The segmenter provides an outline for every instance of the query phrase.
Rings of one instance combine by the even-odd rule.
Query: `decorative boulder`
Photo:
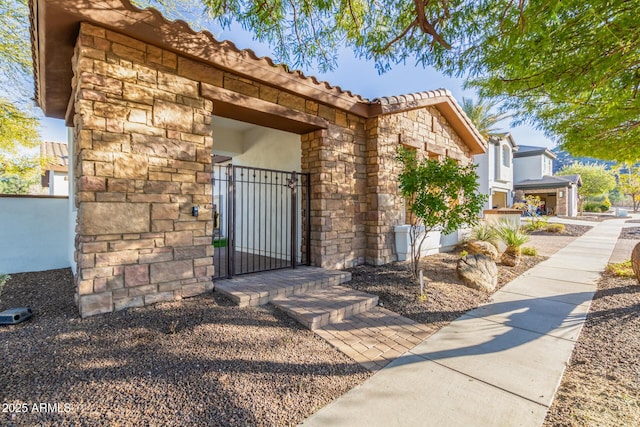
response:
[[[493,260],[496,261],[501,257],[496,247],[492,244],[486,241],[473,240],[466,243],[466,249],[468,253],[473,254],[479,254],[487,256]]]
[[[513,267],[519,265],[521,258],[521,253],[520,248],[507,247],[505,251],[501,256],[501,263],[506,266]]]
[[[460,258],[457,265],[457,274],[466,286],[475,289],[490,293],[494,291],[498,282],[498,269],[496,263],[490,258],[481,254],[473,254]]]
[[[631,264],[638,283],[640,283],[640,243],[638,243],[634,248],[632,251],[631,258]]]

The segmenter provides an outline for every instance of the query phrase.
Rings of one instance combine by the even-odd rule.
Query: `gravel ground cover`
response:
[[[566,229],[562,232],[550,232],[543,230],[531,231],[527,233],[531,235],[544,236],[573,236],[577,237],[582,235],[592,228],[591,226],[578,225],[574,224],[564,224]]]
[[[640,286],[635,278],[619,277],[610,272],[605,272],[598,282],[598,288],[591,304],[587,318],[564,374],[552,406],[547,415],[544,426],[576,426],[611,427],[640,425]],[[619,239],[638,239],[637,233],[640,228],[622,228]],[[626,222],[638,222],[634,220]]]
[[[588,212],[584,212],[574,219],[582,220],[587,221],[601,222],[606,220],[613,219],[617,218],[614,213],[600,213]]]
[[[475,308],[489,299],[489,294],[466,287],[457,276],[456,267],[459,256],[457,252],[450,252],[424,257],[421,261],[425,279],[427,297],[423,300],[418,298],[419,287],[412,281],[408,262],[399,262],[377,267],[373,266],[360,266],[349,269],[352,274],[352,281],[344,285],[358,290],[378,295],[382,304],[387,308],[404,316],[432,327],[433,333],[466,312]],[[498,289],[535,265],[548,258],[544,256],[523,256],[520,265],[513,267],[504,266],[498,263]],[[567,224],[564,233],[535,232],[531,234],[546,236],[550,239],[561,236],[580,236],[593,227]]]
[[[352,281],[344,285],[361,291],[377,294],[385,308],[417,321],[433,327],[433,332],[449,323],[461,315],[488,300],[490,294],[466,287],[457,276],[456,267],[459,257],[458,253],[442,253],[422,258],[421,263],[425,278],[426,300],[418,299],[419,287],[411,278],[408,262],[400,262],[377,267],[373,266],[360,266],[349,269],[352,274]],[[539,256],[534,257],[524,256],[518,267],[509,267],[498,264],[499,272],[498,289],[533,266],[547,258]]]
[[[0,298],[0,309],[28,305],[35,309],[35,317],[24,324],[0,328],[0,352],[3,362],[0,366],[0,403],[6,403],[8,411],[0,413],[0,425],[271,425],[294,425],[370,376],[369,372],[282,313],[268,306],[255,309],[240,309],[215,294],[79,320],[74,303],[70,270],[54,271],[13,275]],[[454,273],[458,254],[445,253],[423,258],[423,267],[427,281],[427,299],[418,299],[418,287],[412,282],[405,262],[380,267],[362,266],[351,269],[354,279],[348,286],[380,295],[384,307],[431,326],[434,332],[467,311],[486,301],[490,295],[463,286]],[[524,256],[518,268],[499,266],[499,288],[545,258]],[[59,404],[43,412],[33,411],[33,403]],[[25,405],[28,413],[15,413]]]
[[[630,227],[626,228],[623,228],[620,235],[619,239],[626,239],[635,240],[640,239],[640,227]]]
[[[36,313],[32,319],[20,325],[0,327],[0,401],[3,405],[0,420],[1,426],[98,425],[137,426],[143,425],[270,426],[294,425],[370,376],[369,372],[285,315],[271,308],[240,309],[214,294],[84,319],[79,318],[74,304],[71,272],[65,269],[39,273],[13,274],[0,297],[0,311],[10,307],[30,305]],[[47,403],[51,405],[42,412],[34,411],[34,404]]]
[[[562,380],[559,390],[545,420],[544,426],[584,426],[603,427],[636,426],[640,425],[640,287],[634,278],[620,278],[605,272],[598,283],[598,290],[594,297],[589,314]]]

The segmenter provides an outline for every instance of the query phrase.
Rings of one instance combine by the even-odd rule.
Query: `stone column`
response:
[[[213,259],[211,208],[211,121],[212,103],[200,97],[198,82],[177,75],[178,57],[173,53],[94,25],[82,23],[73,59],[74,79],[75,170],[78,217],[76,232],[76,297],[81,317],[195,295],[212,289]],[[199,216],[192,216],[193,206],[199,206]]]
[[[302,136],[302,170],[311,174],[311,236],[311,260],[313,265],[329,268],[343,268],[364,263],[366,240],[365,228],[366,198],[365,192],[366,186],[364,140],[364,127],[362,121],[342,113],[336,113],[337,125],[330,125],[328,129],[316,131]]]

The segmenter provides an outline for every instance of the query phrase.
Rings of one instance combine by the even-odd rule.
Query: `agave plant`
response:
[[[494,227],[484,224],[480,224],[472,230],[471,236],[473,240],[484,241],[490,243],[497,248],[499,239],[496,233],[496,229]]]
[[[496,236],[506,244],[506,251],[502,254],[501,259],[502,264],[510,266],[515,266],[519,264],[521,256],[521,246],[529,241],[529,236],[522,231],[517,224],[505,221],[503,221],[495,228]]]

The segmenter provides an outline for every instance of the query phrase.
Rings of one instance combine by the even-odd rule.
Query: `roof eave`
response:
[[[371,116],[378,115],[389,114],[421,108],[428,106],[434,106],[445,118],[464,142],[470,149],[472,155],[482,154],[487,151],[487,143],[477,130],[473,125],[462,109],[449,92],[445,90],[432,91],[435,93],[440,92],[442,95],[418,99],[416,98],[399,102],[381,102],[377,100],[372,104],[371,111]]]
[[[460,116],[460,111],[458,105],[451,102],[451,98],[449,98],[444,102],[435,105],[436,107],[447,120],[465,143],[470,149],[472,155],[482,154],[486,152],[487,148],[487,144],[474,126],[469,123],[465,120],[466,116],[464,118]]]
[[[565,182],[553,182],[539,183],[535,182],[531,183],[514,183],[514,189],[551,189],[566,188],[574,185],[571,181],[567,181]]]
[[[36,82],[36,100],[48,117],[64,118],[68,101],[71,94],[71,81],[72,77],[71,58],[81,22],[88,22],[126,35],[173,52],[258,81],[271,86],[275,86],[366,118],[369,113],[369,105],[363,98],[350,92],[306,76],[296,70],[292,72],[282,65],[276,65],[268,58],[259,58],[251,50],[239,50],[232,42],[219,42],[208,32],[195,32],[183,21],[168,21],[155,9],[138,9],[127,0],[32,0],[32,10],[34,63]]]

